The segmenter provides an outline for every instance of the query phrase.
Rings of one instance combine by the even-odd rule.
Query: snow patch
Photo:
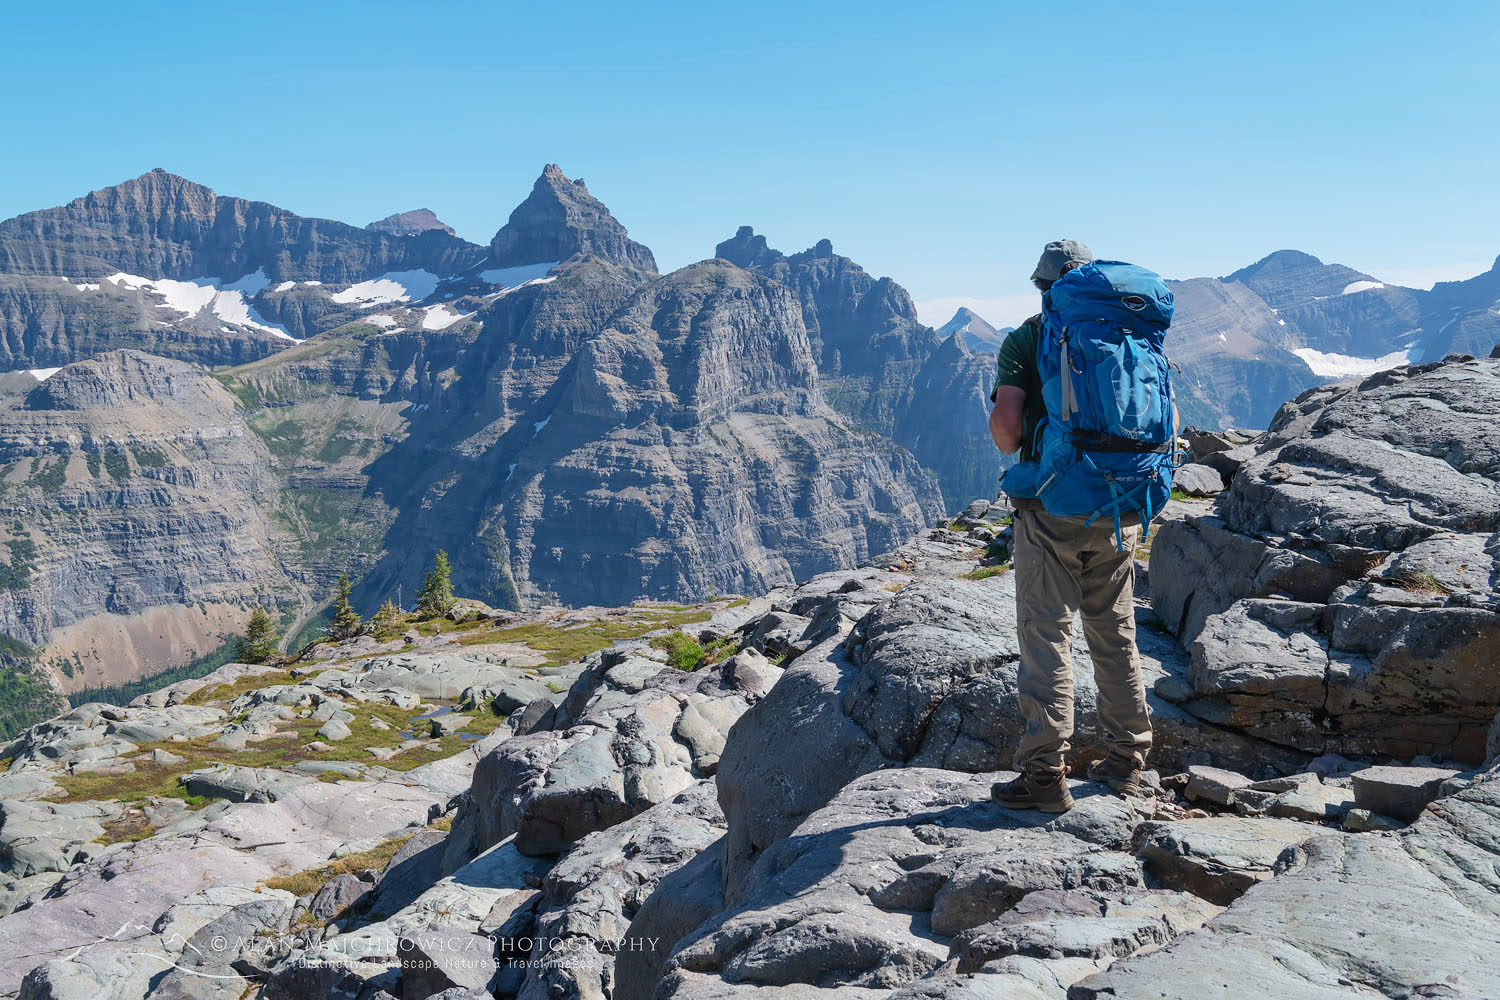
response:
[[[440,330],[445,329],[462,320],[470,318],[473,314],[461,314],[442,304],[423,309],[424,315],[421,325],[423,329],[432,330]]]
[[[44,381],[61,370],[61,367],[53,367],[49,368],[27,369],[27,373],[33,376],[39,381]]]
[[[185,316],[195,316],[208,308],[221,320],[263,330],[295,343],[297,339],[279,325],[267,322],[249,304],[246,294],[252,295],[270,283],[260,268],[253,273],[221,287],[219,278],[206,277],[185,281],[169,279],[151,279],[119,272],[104,279],[116,285],[152,293],[162,298],[162,305]]]
[[[1411,363],[1412,348],[1394,352],[1378,358],[1369,359],[1321,352],[1308,348],[1299,348],[1291,351],[1306,363],[1315,375],[1327,377],[1363,376]]]
[[[1217,336],[1218,336],[1219,341],[1227,343],[1227,337],[1225,332],[1220,331]]]
[[[517,463],[510,463],[508,466],[508,471],[505,482],[508,481],[513,475],[517,467]]]
[[[292,281],[285,281],[278,284],[273,290],[278,293],[285,292],[296,286],[296,282]]]
[[[437,288],[438,278],[426,270],[417,270],[385,273],[378,278],[357,283],[342,291],[334,293],[331,297],[334,302],[341,304],[359,304],[364,307],[387,303],[416,301],[425,298]]]
[[[235,281],[221,286],[224,291],[238,291],[249,297],[253,297],[270,284],[269,279],[265,276],[263,268],[257,268],[254,272]]]
[[[547,426],[550,421],[550,416],[534,423],[533,437],[538,434]]]
[[[370,316],[364,317],[363,321],[384,329],[389,329],[397,326],[397,321],[391,316],[387,314],[377,314]]]
[[[1379,289],[1385,287],[1383,282],[1362,280],[1348,284],[1343,290],[1341,294],[1348,295],[1367,290]]]
[[[555,261],[505,268],[481,270],[477,276],[483,282],[508,288],[516,287],[534,282],[545,277],[548,271],[559,264],[559,261]]]

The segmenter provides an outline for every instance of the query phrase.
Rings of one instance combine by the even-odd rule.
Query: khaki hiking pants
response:
[[[1151,729],[1135,636],[1133,596],[1134,554],[1139,528],[1123,528],[1126,552],[1117,551],[1113,522],[1102,517],[1085,528],[1079,519],[1058,518],[1029,504],[1015,512],[1013,557],[1020,645],[1019,700],[1026,727],[1014,759],[1017,770],[1062,771],[1074,729],[1074,692],[1070,644],[1073,618],[1080,610],[1097,687],[1099,733],[1109,752],[1142,766],[1151,744]]]

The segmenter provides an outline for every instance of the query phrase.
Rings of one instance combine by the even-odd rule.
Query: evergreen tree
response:
[[[451,580],[451,568],[445,551],[440,550],[435,557],[433,568],[426,576],[418,595],[417,609],[420,615],[426,618],[436,617],[446,614],[454,602]]]
[[[344,641],[360,634],[362,622],[361,618],[352,605],[349,599],[351,584],[347,573],[343,573],[337,583],[330,612],[331,623],[326,630],[327,635],[335,641]]]
[[[258,604],[252,613],[246,628],[245,635],[240,639],[239,650],[239,660],[246,663],[257,664],[264,663],[276,655],[278,638],[273,621],[265,608]]]
[[[392,599],[387,598],[371,621],[371,631],[378,636],[383,636],[397,633],[400,629],[402,622],[402,618],[400,610]]]

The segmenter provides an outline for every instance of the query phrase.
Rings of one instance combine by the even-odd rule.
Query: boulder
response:
[[[1220,472],[1205,465],[1190,463],[1173,470],[1172,483],[1174,489],[1178,489],[1193,497],[1210,497],[1221,493],[1225,487]]]
[[[337,918],[367,902],[374,885],[352,874],[341,874],[333,877],[314,894],[307,907],[308,913],[316,920],[322,922]]]
[[[548,874],[535,932],[541,946],[531,951],[522,996],[587,998],[605,996],[616,979],[617,955],[664,956],[660,932],[634,937],[633,921],[644,901],[663,880],[722,836],[723,822],[712,780],[703,779],[668,800],[606,830],[587,835],[563,855]]]
[[[1253,780],[1238,773],[1205,765],[1191,765],[1187,770],[1188,778],[1185,793],[1188,798],[1194,800],[1203,800],[1225,807],[1233,805],[1237,791],[1251,787]]]
[[[1152,889],[1128,889],[1111,892],[1071,889],[1047,890],[1028,893],[1000,918],[956,935],[951,950],[959,973],[974,974],[992,961],[1018,955],[1041,959],[1079,958],[1102,962],[1165,943],[1187,931],[1197,928],[1219,912],[1219,908],[1188,894]]]
[[[669,955],[680,941],[723,909],[725,904],[722,856],[724,841],[722,837],[679,868],[665,875],[640,905],[624,936],[628,942],[640,942],[643,946],[624,949],[614,959],[615,995],[650,997]]]
[[[501,613],[479,601],[465,598],[461,598],[454,601],[444,617],[457,623],[466,623],[494,617]]]
[[[348,738],[353,734],[345,722],[338,719],[330,719],[319,728],[316,734],[320,739],[334,742],[338,742]]]
[[[1487,733],[1500,702],[1500,676],[1487,667],[1500,640],[1500,596],[1493,587],[1500,552],[1491,541],[1500,526],[1500,435],[1493,431],[1500,408],[1500,366],[1492,360],[1456,359],[1400,369],[1332,389],[1314,389],[1286,405],[1239,470],[1212,516],[1191,515],[1164,523],[1153,547],[1151,600],[1157,617],[1195,652],[1194,691],[1178,700],[1204,720],[1259,734],[1306,751],[1409,758],[1434,754],[1469,764],[1485,760]]]
[[[200,893],[216,893],[219,886],[252,886],[280,873],[252,853],[192,838],[157,838],[120,846],[68,871],[46,896],[26,908],[0,918],[0,996],[17,992],[26,973],[50,961],[90,955],[103,942],[112,941],[123,951],[159,949],[152,927],[168,910]],[[160,959],[150,958],[144,979],[160,975],[164,966]],[[92,975],[81,969],[62,970],[37,974],[59,981],[64,974]],[[117,975],[130,975],[142,965],[131,960]],[[179,933],[183,940],[200,926],[196,921]],[[204,923],[218,912],[211,907],[200,918]]]
[[[491,931],[482,930],[491,913],[506,900],[531,899],[542,865],[518,853],[510,840],[495,846],[455,872],[428,885],[417,896],[392,914],[380,911],[378,897],[367,912],[373,923],[362,924],[311,946],[295,957],[302,962],[358,963],[369,976],[394,970],[403,958],[404,942],[428,931],[461,935],[454,940],[461,962],[469,964],[473,973],[484,972],[486,983],[499,972],[494,940],[483,936]],[[489,944],[488,955],[472,953],[476,945],[466,935],[482,936]],[[453,975],[458,969],[444,965],[429,972]]]
[[[295,775],[272,768],[253,768],[222,764],[186,773],[179,780],[190,795],[224,799],[233,802],[271,803],[283,798],[294,789],[313,780],[307,776]]]
[[[440,830],[423,829],[412,836],[389,860],[377,876],[368,904],[369,911],[380,919],[402,910],[442,877],[442,862],[446,839]]]
[[[780,672],[756,653],[747,650],[716,666],[693,673],[657,669],[640,682],[641,688],[615,707],[591,712],[570,729],[539,732],[506,740],[483,757],[475,768],[472,791],[462,802],[454,836],[472,828],[474,849],[484,848],[514,834],[518,850],[535,855],[557,854],[589,832],[606,829],[666,800],[714,771],[730,726],[773,685]],[[628,660],[615,668],[629,668]]]
[[[92,842],[104,835],[103,825],[120,814],[122,807],[115,803],[54,803],[39,801],[9,800],[0,802],[0,863],[12,878],[24,878],[51,872],[64,872],[78,862],[99,854],[99,845]]]
[[[1380,766],[1366,768],[1355,773],[1352,778],[1354,802],[1361,808],[1396,818],[1409,823],[1417,819],[1427,805],[1438,798],[1446,781],[1459,773],[1455,769],[1432,767],[1410,767]]]

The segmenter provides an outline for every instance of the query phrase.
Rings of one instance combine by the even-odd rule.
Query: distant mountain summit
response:
[[[506,225],[497,233],[491,244],[491,267],[504,268],[564,261],[578,254],[592,255],[614,263],[654,273],[657,269],[653,254],[647,247],[630,239],[624,226],[616,220],[605,205],[589,193],[582,178],[570,181],[556,164],[548,164],[534,185],[531,194],[512,212]]]
[[[365,230],[401,235],[414,235],[433,230],[439,230],[450,235],[457,235],[451,227],[439,220],[431,210],[422,208],[411,211],[393,214],[365,226]]]
[[[1272,308],[1279,310],[1299,305],[1316,298],[1339,295],[1352,286],[1380,287],[1381,283],[1368,275],[1340,264],[1326,264],[1316,257],[1296,250],[1280,250],[1221,279],[1226,282],[1237,281],[1252,289]]]
[[[997,352],[1012,327],[997,329],[967,307],[960,307],[949,321],[937,329],[937,335],[941,338],[955,337],[973,352]]]

